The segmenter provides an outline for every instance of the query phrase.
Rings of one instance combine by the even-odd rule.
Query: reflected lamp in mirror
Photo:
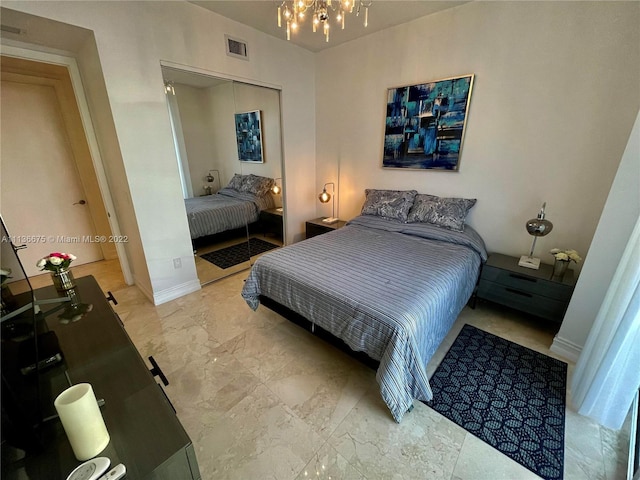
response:
[[[221,188],[219,171],[217,169],[213,169],[208,171],[207,175],[205,177],[206,183],[210,184],[214,182],[216,178],[218,178],[219,189],[220,188]],[[203,188],[205,190],[205,194],[210,196],[213,192],[213,185],[204,185]],[[215,172],[217,175],[217,177],[213,175],[212,172]]]
[[[332,205],[332,217],[327,217],[322,220],[325,223],[331,224],[337,222],[339,219],[335,217],[335,185],[332,181],[324,184],[322,193],[318,197],[321,203],[327,203],[331,200],[333,200]],[[332,185],[332,190],[331,195],[327,190],[328,185]]]
[[[282,181],[282,178],[280,177],[274,179],[274,183],[271,189],[272,193],[276,195],[278,195],[282,192],[282,188],[279,184],[278,186],[278,180]]]
[[[540,259],[533,256],[537,238],[540,237],[545,236],[552,231],[553,225],[550,221],[545,219],[545,215],[546,201],[542,206],[540,211],[537,217],[526,222],[526,228],[528,233],[533,236],[533,240],[530,252],[528,256],[527,255],[521,256],[518,265],[526,268],[535,269],[539,269],[540,263]]]
[[[175,96],[175,90],[174,86],[173,81],[166,81],[165,80],[164,85],[165,94],[169,95],[170,94]]]

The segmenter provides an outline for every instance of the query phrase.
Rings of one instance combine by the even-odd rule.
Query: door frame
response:
[[[76,101],[82,122],[93,166],[107,215],[112,234],[116,238],[122,236],[116,212],[107,179],[97,140],[76,59],[71,57],[7,45],[0,45],[0,51],[1,55],[63,66],[68,69]],[[134,285],[134,280],[123,243],[116,242],[115,247],[126,285]]]

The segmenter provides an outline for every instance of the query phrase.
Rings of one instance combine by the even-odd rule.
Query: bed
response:
[[[192,240],[202,237],[244,227],[258,220],[260,211],[276,207],[273,198],[269,192],[270,186],[266,188],[255,188],[247,187],[243,190],[242,178],[239,183],[230,182],[230,185],[220,190],[215,194],[185,199],[185,204],[190,232]],[[265,179],[264,185],[272,185],[273,180],[265,177],[257,177]]]
[[[382,397],[396,422],[400,422],[406,412],[412,408],[414,399],[427,401],[433,397],[426,372],[426,365],[448,332],[473,292],[482,262],[486,260],[487,255],[482,238],[469,225],[458,231],[426,222],[407,223],[406,216],[398,218],[364,214],[351,220],[344,227],[268,253],[260,257],[253,266],[242,290],[242,296],[252,309],[257,309],[262,296],[291,310],[345,342],[353,351],[365,353],[379,363],[376,376]]]

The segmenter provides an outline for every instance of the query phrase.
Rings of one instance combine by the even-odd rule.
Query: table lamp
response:
[[[281,177],[279,177],[274,179],[274,183],[271,189],[271,192],[276,195],[280,194],[282,191],[282,187],[279,186],[277,182],[279,181],[277,180],[282,180]]]
[[[322,220],[324,223],[331,224],[337,222],[339,219],[335,217],[335,199],[333,194],[335,194],[335,185],[332,181],[324,184],[322,193],[318,197],[321,203],[328,203],[333,197],[332,212],[332,216],[325,218]],[[329,194],[326,189],[327,185],[332,185],[332,194]]]
[[[528,233],[534,237],[529,256],[525,255],[520,257],[518,265],[522,267],[533,269],[539,269],[541,259],[533,257],[535,245],[537,238],[546,235],[552,231],[553,225],[551,222],[545,219],[545,213],[546,201],[542,206],[537,218],[531,219],[526,222],[526,228]]]

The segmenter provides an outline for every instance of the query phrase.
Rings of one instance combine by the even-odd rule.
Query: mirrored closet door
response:
[[[282,245],[284,236],[281,127],[279,90],[162,66],[162,70],[173,132],[188,220],[200,283],[204,285],[249,268],[258,255]]]

